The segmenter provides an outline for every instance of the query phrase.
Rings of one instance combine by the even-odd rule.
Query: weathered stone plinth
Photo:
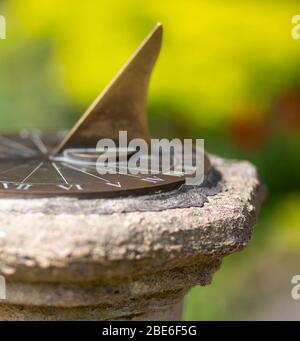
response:
[[[186,292],[193,286],[209,284],[215,271],[219,268],[223,257],[242,249],[250,240],[264,194],[263,187],[253,166],[247,162],[228,161],[212,157],[214,168],[203,188],[184,188],[165,195],[127,199],[105,199],[80,200],[73,198],[27,199],[0,199],[0,272],[7,280],[7,300],[0,305],[0,320],[92,320],[115,319],[179,319],[181,303]]]

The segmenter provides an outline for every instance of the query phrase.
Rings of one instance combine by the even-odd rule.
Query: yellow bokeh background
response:
[[[56,71],[75,102],[88,103],[99,93],[131,54],[151,28],[159,21],[163,22],[165,30],[163,50],[153,78],[150,102],[155,104],[166,99],[171,107],[178,107],[178,114],[205,126],[223,122],[229,116],[236,115],[236,109],[249,105],[263,109],[268,105],[274,95],[284,83],[288,83],[293,77],[293,72],[300,63],[297,57],[300,45],[291,39],[291,18],[298,8],[297,2],[287,1],[201,1],[197,0],[175,1],[166,0],[140,1],[135,0],[121,1],[116,0],[108,1],[87,0],[83,2],[77,1],[39,0],[11,0],[5,10],[13,17],[16,24],[9,27],[9,40],[20,34],[31,40],[48,39],[53,43],[52,67]]]

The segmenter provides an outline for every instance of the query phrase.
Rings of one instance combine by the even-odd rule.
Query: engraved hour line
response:
[[[27,177],[23,179],[21,183],[23,183],[35,173],[44,163],[45,162],[41,162]]]
[[[36,182],[33,184],[22,184],[24,185],[28,185],[32,186],[39,185],[45,185],[60,186],[58,187],[63,186],[61,187],[65,186],[62,184],[58,185],[57,183],[47,183],[43,182],[39,183],[40,182]],[[0,181],[0,184],[6,184],[19,185],[20,183],[21,182],[7,181]],[[75,185],[71,185],[69,184],[70,188],[72,186],[81,186],[77,184]]]
[[[145,178],[141,179],[144,181],[148,182],[155,183],[155,184],[159,182],[164,181],[164,180],[154,175],[155,176],[149,176]]]
[[[135,175],[126,173],[123,173],[119,172],[120,175],[132,177],[137,178],[144,181],[149,181],[149,178],[146,178],[146,179],[140,176]],[[166,171],[168,172],[162,172],[161,174],[178,177],[180,177],[184,175],[184,173],[180,173],[179,171],[177,175],[168,173],[169,172],[171,172],[171,168],[170,168]],[[136,170],[136,168],[128,167],[127,168],[125,167],[118,166],[118,169],[121,170],[123,169],[128,170]],[[147,172],[146,171],[145,169],[140,169],[139,170]],[[157,179],[157,181],[163,181],[165,181],[161,179],[159,180]],[[113,169],[112,167],[109,169]],[[150,173],[149,175],[151,175]]]
[[[65,184],[69,185],[68,181],[66,179],[57,166],[53,161],[52,165],[63,180],[65,183]]]
[[[33,142],[42,154],[46,155],[48,152],[48,150],[41,138],[39,134],[36,132],[32,133],[31,132],[30,137],[31,141]]]
[[[2,136],[0,136],[0,140],[2,140],[4,144],[11,148],[17,149],[17,151],[22,151],[23,153],[27,153],[27,155],[35,155],[36,153],[37,152],[33,149],[29,147],[23,145],[6,137]]]
[[[123,169],[127,171],[134,171],[138,168],[128,167],[126,167],[118,165],[118,169],[121,170]],[[143,179],[143,177],[142,177],[144,174],[141,176],[133,175],[134,174],[123,173],[119,172],[119,174],[136,178]],[[166,173],[169,172],[170,172],[172,167],[172,166],[170,167],[161,173],[161,174],[170,175]],[[139,170],[146,173],[146,174],[147,175],[149,171],[150,170],[139,168]],[[185,174],[183,173],[176,175],[174,173],[174,177],[175,176],[181,176]],[[115,169],[111,167],[110,169]],[[149,174],[151,174],[150,172]],[[170,176],[172,176],[171,174]]]
[[[16,169],[18,169],[28,165],[29,164],[34,162],[32,161],[28,161],[20,165],[12,167],[8,169],[4,170],[0,172],[0,176],[2,174],[8,173],[6,172],[12,171]]]
[[[12,152],[12,151],[9,147],[5,146],[1,145],[3,146],[0,145],[0,149],[1,153],[6,154],[4,155],[8,155],[10,156]],[[25,153],[22,154],[22,152],[19,152],[14,149],[13,152],[14,153],[21,156]]]
[[[19,156],[25,156],[29,157],[33,156],[33,154],[26,152],[25,152],[22,150],[17,150],[13,147],[15,149],[12,149],[12,147],[7,145],[1,145],[0,148],[1,152],[5,154],[6,155],[11,156],[12,152],[13,153]]]
[[[122,175],[136,178],[141,179],[141,177],[136,175],[125,173],[123,173],[119,172],[120,175]],[[127,170],[127,169],[131,170],[132,169],[133,171],[133,168],[129,168],[123,167],[118,166],[118,169],[123,169]],[[92,168],[92,166],[88,166],[87,168]],[[114,170],[114,169],[112,166],[110,169]]]
[[[106,183],[110,183],[109,182],[108,180],[95,175],[91,173],[89,173],[73,166],[65,164],[64,162],[63,165],[68,168],[72,169],[85,174],[96,178],[106,182]]]

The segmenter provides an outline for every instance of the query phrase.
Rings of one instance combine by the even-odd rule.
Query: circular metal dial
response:
[[[16,196],[70,196],[87,197],[91,196],[98,197],[114,197],[125,195],[144,194],[170,190],[178,187],[185,182],[185,178],[183,174],[174,176],[163,173],[157,175],[145,174],[134,175],[130,174],[113,174],[101,175],[98,173],[95,165],[87,164],[73,164],[59,159],[52,159],[49,152],[61,141],[64,136],[65,132],[44,133],[23,131],[19,134],[13,135],[0,135],[0,195],[5,196],[9,195]]]

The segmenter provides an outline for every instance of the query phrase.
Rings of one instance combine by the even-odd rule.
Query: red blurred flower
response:
[[[300,130],[300,89],[293,89],[284,92],[278,99],[276,105],[275,111],[279,120],[279,124],[281,128],[286,127],[293,130]]]
[[[232,121],[230,129],[231,135],[236,145],[241,148],[247,150],[251,151],[259,149],[263,146],[267,137],[269,130],[268,122],[263,114],[257,115],[257,113],[254,113],[249,110],[244,110],[239,112],[239,115]]]

